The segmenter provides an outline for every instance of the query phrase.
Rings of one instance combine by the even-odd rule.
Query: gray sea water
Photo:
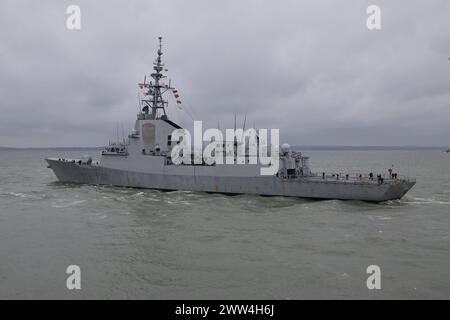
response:
[[[39,151],[0,151],[0,298],[125,299],[304,299],[315,298],[346,299],[389,299],[450,298],[450,155],[435,151],[308,151],[313,169],[337,172],[385,172],[392,164],[399,173],[417,177],[417,184],[403,200],[379,204],[350,201],[317,201],[278,197],[212,195],[192,192],[165,192],[113,187],[63,184],[58,182],[43,160],[45,156],[78,157],[93,151]],[[66,267],[77,264],[81,269],[81,290],[66,289]],[[368,290],[366,284],[368,265],[378,265],[381,269],[381,290]]]

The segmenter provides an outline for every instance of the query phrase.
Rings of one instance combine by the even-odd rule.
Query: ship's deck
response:
[[[348,178],[345,175],[337,177],[337,175],[325,175],[325,178],[321,175],[314,174],[314,175],[306,177],[300,177],[300,179],[307,179],[308,181],[315,182],[338,183],[363,184],[379,184],[383,183],[394,184],[406,181],[406,182],[410,182],[415,183],[416,179],[405,176],[397,176],[397,178],[393,178],[386,175],[381,175],[382,180],[378,180],[377,176],[372,177],[371,179],[368,175],[360,177],[358,175],[349,175]],[[297,179],[296,177],[292,179]]]
[[[383,180],[379,180],[377,176],[370,178],[369,175],[350,175],[346,176],[346,174],[333,174],[329,173],[324,176],[320,174],[313,174],[309,176],[299,176],[284,178],[282,179],[289,180],[306,180],[311,182],[322,183],[354,184],[380,184],[384,183],[393,184],[404,182],[410,182],[414,183],[417,181],[413,178],[398,175],[397,178],[393,178],[386,175],[381,175],[382,179]],[[49,160],[62,162],[82,166],[101,167],[100,162],[94,160],[92,163],[88,163],[83,159],[54,158],[46,158]]]

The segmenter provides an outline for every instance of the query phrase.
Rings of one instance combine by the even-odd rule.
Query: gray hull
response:
[[[318,177],[306,177],[291,179],[284,179],[274,176],[237,177],[213,176],[194,176],[146,173],[115,169],[94,165],[80,165],[76,163],[60,161],[52,159],[46,159],[50,167],[61,182],[66,182],[99,185],[106,185],[166,190],[188,190],[193,191],[238,194],[253,194],[271,196],[283,196],[322,199],[358,200],[378,202],[399,199],[414,186],[415,182],[402,179],[390,180],[380,184],[375,181],[361,180],[329,180]]]

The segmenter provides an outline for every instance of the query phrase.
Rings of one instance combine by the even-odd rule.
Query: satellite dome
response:
[[[285,143],[281,145],[281,150],[282,154],[288,154],[290,151],[290,145],[286,143]]]

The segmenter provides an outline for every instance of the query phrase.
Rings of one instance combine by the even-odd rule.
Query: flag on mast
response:
[[[173,89],[172,91],[175,98],[177,104],[181,104],[182,103],[180,97],[180,96],[177,89]]]
[[[149,94],[149,91],[150,85],[145,83],[142,83],[138,84],[138,85],[141,90],[142,94],[147,95]]]

